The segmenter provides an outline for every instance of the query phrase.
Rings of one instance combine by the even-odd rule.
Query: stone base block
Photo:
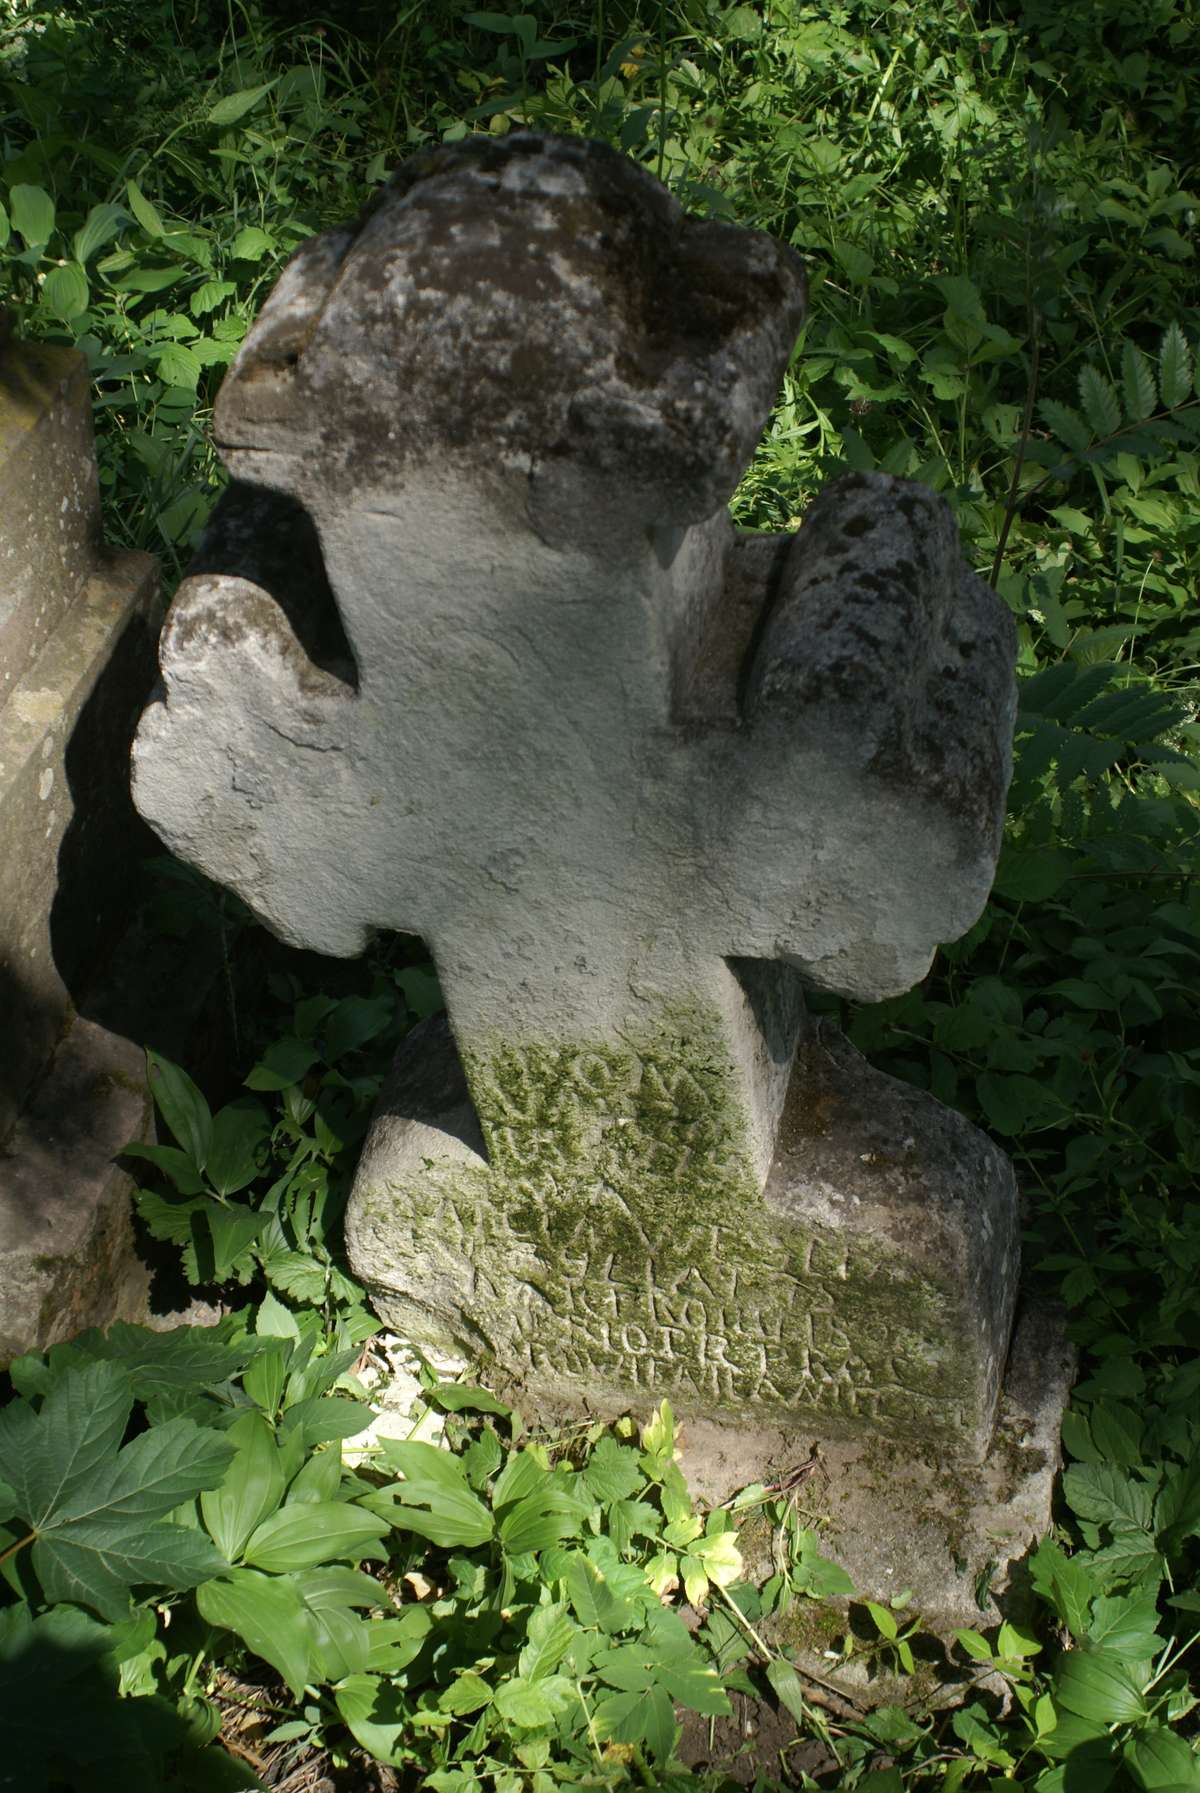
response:
[[[748,1426],[777,1425],[849,1440],[887,1439],[898,1450],[936,1447],[944,1457],[978,1462],[992,1436],[1016,1293],[1018,1253],[1013,1168],[991,1141],[931,1097],[874,1070],[833,1027],[813,1024],[796,1058],[765,1191],[734,1173],[702,1066],[691,1076],[665,1053],[629,1051],[617,1074],[600,1057],[561,1052],[523,1101],[528,1111],[507,1165],[491,1158],[449,1028],[444,1021],[416,1030],[399,1053],[366,1142],[346,1220],[349,1259],[385,1322],[417,1344],[483,1355],[536,1406],[550,1401],[586,1413],[645,1412],[666,1397],[682,1417]],[[547,1169],[546,1139],[562,1143]]]
[[[702,1423],[683,1426],[681,1466],[696,1496],[707,1504],[721,1502],[751,1477],[784,1486],[807,1465],[793,1492],[801,1522],[819,1535],[821,1552],[846,1568],[859,1595],[882,1603],[911,1590],[909,1606],[935,1632],[990,1625],[995,1617],[994,1598],[1007,1590],[1013,1568],[1050,1526],[1053,1485],[1060,1459],[1060,1429],[1076,1363],[1059,1310],[1030,1304],[1021,1308],[1002,1390],[995,1436],[984,1462],[972,1465],[948,1460],[935,1450],[881,1440],[864,1443],[824,1440],[802,1429],[744,1432]],[[830,1676],[819,1640],[803,1633],[797,1639],[817,1674]],[[861,1677],[853,1668],[843,1676],[847,1690],[861,1697]],[[761,1563],[750,1565],[760,1575],[770,1574],[769,1541],[764,1538]]]
[[[140,1048],[92,1023],[76,1019],[0,1157],[0,1364],[29,1349],[43,1349],[90,1326],[145,1318],[149,1276],[134,1252],[129,1178],[112,1160],[131,1139],[149,1137],[150,1105]]]

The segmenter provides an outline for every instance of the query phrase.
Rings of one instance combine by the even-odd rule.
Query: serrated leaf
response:
[[[1117,1467],[1105,1464],[1074,1464],[1063,1475],[1063,1492],[1073,1511],[1081,1518],[1110,1526],[1119,1531],[1149,1533],[1152,1527],[1153,1497],[1145,1483],[1125,1474]]]
[[[1190,394],[1192,379],[1191,351],[1178,322],[1173,322],[1164,333],[1159,357],[1159,383],[1164,407],[1171,408],[1181,405]]]
[[[246,226],[238,232],[230,248],[230,254],[234,260],[260,261],[267,255],[274,252],[276,248],[275,240],[264,230],[256,226]]]
[[[42,187],[19,182],[9,190],[9,207],[12,226],[30,249],[43,247],[53,233],[55,222],[55,202]]]
[[[1092,441],[1092,432],[1081,416],[1072,408],[1053,400],[1041,400],[1038,406],[1040,416],[1060,442],[1076,453],[1085,453]]]
[[[196,1601],[201,1615],[209,1624],[235,1631],[253,1652],[275,1667],[298,1699],[311,1675],[311,1654],[304,1604],[296,1587],[287,1579],[237,1568],[221,1579],[212,1581],[197,1590]]]
[[[136,181],[129,179],[126,185],[126,193],[133,216],[144,231],[150,236],[156,238],[162,237],[164,233],[164,226],[157,210],[144,194]]]
[[[1105,437],[1118,433],[1122,420],[1121,405],[1116,390],[1098,369],[1086,364],[1079,374],[1079,394],[1083,411],[1096,437]]]
[[[771,1657],[766,1666],[766,1676],[776,1696],[788,1712],[801,1724],[807,1724],[809,1715],[799,1678],[793,1665],[782,1657]]]
[[[600,1737],[619,1743],[645,1743],[652,1756],[661,1763],[668,1760],[674,1747],[676,1729],[671,1699],[665,1688],[652,1683],[642,1690],[617,1693],[597,1703],[594,1714],[595,1730]]]
[[[277,77],[270,81],[251,88],[240,90],[221,99],[210,110],[207,116],[208,123],[223,127],[235,123],[253,109],[277,83]]]
[[[69,323],[81,316],[87,309],[90,295],[88,281],[84,270],[78,263],[69,262],[51,269],[46,276],[42,290],[43,301],[50,312],[63,322]]]
[[[1157,406],[1157,393],[1154,373],[1149,361],[1142,351],[1126,340],[1122,350],[1122,385],[1126,419],[1132,423],[1142,422],[1153,414]]]
[[[0,1414],[0,1455],[13,1487],[17,1512],[35,1535],[32,1562],[47,1597],[90,1606],[107,1618],[118,1619],[128,1610],[130,1588],[145,1583],[183,1589],[221,1571],[225,1565],[205,1537],[184,1528],[150,1523],[221,1479],[233,1450],[219,1434],[181,1419],[154,1428],[120,1448],[133,1399],[128,1380],[116,1364],[102,1361],[65,1371],[36,1413],[26,1402],[14,1402]]]
[[[582,1472],[583,1482],[593,1495],[604,1504],[629,1498],[642,1488],[645,1480],[640,1464],[638,1452],[631,1447],[622,1445],[608,1433],[597,1442]]]
[[[167,343],[155,354],[158,375],[170,386],[177,386],[191,392],[196,390],[203,368],[199,357],[186,345],[179,343]]]
[[[578,1633],[564,1603],[559,1602],[537,1608],[531,1615],[527,1631],[527,1641],[520,1653],[517,1666],[520,1674],[528,1682],[537,1682],[555,1671]]]
[[[205,280],[191,295],[189,301],[189,309],[195,318],[208,315],[225,299],[236,293],[237,288],[234,282],[218,279]]]

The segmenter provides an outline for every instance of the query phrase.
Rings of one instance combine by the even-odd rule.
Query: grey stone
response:
[[[75,351],[5,340],[0,352],[0,1008],[0,1349],[10,1355],[89,1323],[135,1312],[140,1302],[128,1212],[129,1182],[109,1162],[114,1148],[145,1129],[147,1103],[138,1054],[128,1042],[74,1018],[79,994],[124,925],[131,909],[131,865],[149,837],[131,806],[126,768],[132,729],[152,678],[156,565],[147,553],[106,553],[99,540],[99,506],[86,363]]]
[[[428,1344],[478,1343],[536,1388],[571,1386],[582,1402],[670,1394],[695,1413],[789,1414],[853,1433],[932,1431],[951,1452],[978,1456],[992,1427],[1016,1284],[1015,1195],[1006,1161],[962,1121],[892,1084],[872,1116],[873,1076],[835,1040],[805,1034],[803,985],[865,999],[903,992],[981,911],[995,867],[1010,760],[1015,632],[1002,604],[963,564],[949,512],[930,492],[884,475],[851,476],[825,491],[794,538],[739,536],[723,508],[760,433],[803,311],[803,274],[790,251],[760,234],[687,219],[648,174],[600,145],[520,135],[453,146],[406,164],[364,220],[306,244],[288,266],[224,383],[216,434],[235,481],[162,636],[162,694],[143,719],[134,756],[137,804],[174,851],[233,887],[285,941],[351,956],[382,926],[423,933],[437,960],[455,1036],[404,1054],[365,1151],[348,1215],[348,1247],[381,1312]],[[839,1079],[840,1141],[820,1133],[821,1090]],[[795,1113],[808,1114],[811,1155],[792,1143]]]

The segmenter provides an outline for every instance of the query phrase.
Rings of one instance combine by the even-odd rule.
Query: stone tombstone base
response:
[[[488,1154],[449,1025],[435,1020],[410,1035],[381,1094],[346,1218],[349,1256],[385,1323],[429,1348],[481,1352],[528,1393],[597,1414],[648,1409],[666,1397],[681,1416],[751,1425],[778,1423],[833,1439],[885,1438],[896,1448],[933,1446],[949,1460],[979,1461],[992,1437],[1016,1291],[1016,1197],[1010,1161],[957,1113],[874,1069],[828,1024],[811,1025],[798,1051],[765,1190],[731,1177],[720,1090],[702,1062],[703,1042],[675,1040],[620,1061],[611,1053],[500,1054],[489,1081],[505,1086],[514,1122],[508,1141]],[[558,1144],[551,1160],[537,1143],[552,1124],[555,1138],[591,1142],[574,1174]]]
[[[905,1610],[920,1615],[927,1630],[946,1636],[956,1627],[987,1628],[1003,1595],[1014,1591],[1014,1570],[1049,1527],[1054,1482],[1060,1461],[1060,1428],[1076,1365],[1060,1309],[1028,1303],[1019,1310],[989,1452],[978,1465],[948,1459],[929,1443],[847,1442],[804,1430],[732,1427],[706,1422],[685,1422],[680,1430],[681,1467],[696,1497],[709,1505],[724,1501],[747,1482],[750,1464],[756,1479],[791,1491],[801,1523],[817,1535],[820,1551],[847,1569],[857,1596],[883,1602],[910,1593]],[[832,1672],[856,1701],[869,1691],[868,1705],[884,1703],[899,1690],[885,1679],[867,1690],[857,1666]],[[823,1653],[829,1638],[787,1635],[779,1640],[801,1648],[801,1663],[822,1678],[832,1673]],[[769,1540],[764,1538],[756,1561],[751,1528],[744,1529],[743,1542],[752,1575],[771,1573]]]

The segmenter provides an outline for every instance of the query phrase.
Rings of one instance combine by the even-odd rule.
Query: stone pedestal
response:
[[[148,1112],[139,1056],[129,1042],[73,1020],[77,999],[136,905],[133,881],[148,838],[131,805],[125,768],[133,723],[152,678],[157,564],[148,553],[108,553],[102,548],[86,363],[74,350],[8,341],[0,352],[0,876],[0,1330],[0,1358],[139,1308],[128,1218],[128,1180],[109,1163],[113,1150],[145,1128]]]

